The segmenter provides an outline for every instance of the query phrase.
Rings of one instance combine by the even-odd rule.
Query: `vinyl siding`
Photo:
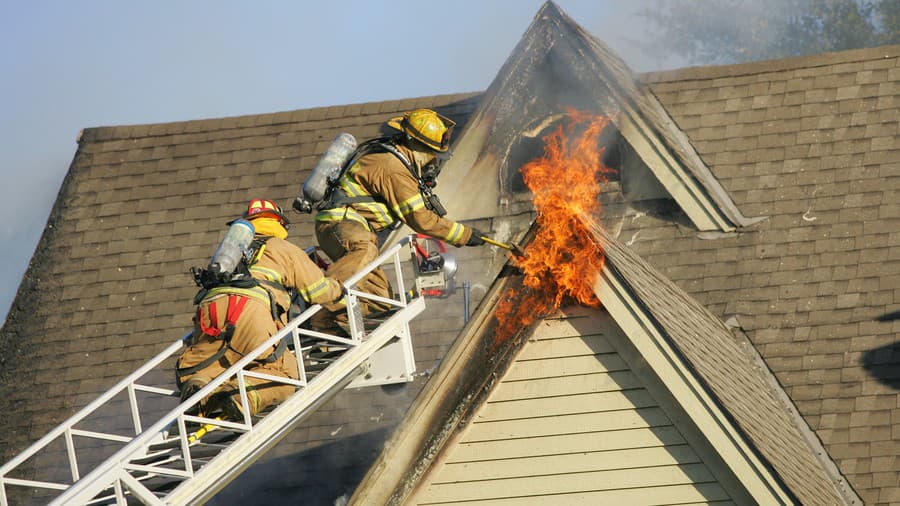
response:
[[[518,505],[573,504],[733,504],[731,496],[709,470],[696,450],[689,445],[648,389],[599,331],[600,326],[588,318],[544,320],[496,387],[453,444],[443,461],[438,462],[410,503],[420,505],[443,504]]]

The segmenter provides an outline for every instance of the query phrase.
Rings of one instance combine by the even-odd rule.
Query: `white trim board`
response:
[[[609,267],[604,266],[594,288],[596,293],[612,317],[650,368],[678,401],[695,426],[702,432],[734,476],[738,477],[756,504],[793,504],[794,500],[780,481],[760,459],[673,347],[667,341],[660,330],[632,296]]]

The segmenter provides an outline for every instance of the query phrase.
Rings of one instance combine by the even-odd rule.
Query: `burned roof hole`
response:
[[[543,156],[546,137],[559,128],[567,129],[569,118],[562,114],[554,114],[533,122],[526,127],[511,145],[506,161],[503,179],[503,187],[509,193],[529,192],[519,168],[530,162]],[[620,134],[611,122],[600,136],[597,146],[597,150],[604,150],[602,163],[614,171],[606,175],[606,180],[613,181],[619,180],[619,168],[621,164],[621,155],[618,141]],[[585,127],[576,126],[573,138],[577,138],[580,133],[579,128]]]

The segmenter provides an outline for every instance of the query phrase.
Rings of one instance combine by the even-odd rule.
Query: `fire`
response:
[[[612,171],[601,163],[604,149],[598,147],[598,138],[610,120],[606,117],[570,110],[565,121],[546,137],[543,156],[529,162],[519,169],[533,195],[533,202],[537,213],[536,234],[525,250],[526,256],[517,262],[525,275],[522,290],[509,290],[502,298],[495,311],[498,324],[494,343],[503,342],[520,329],[556,309],[568,298],[590,307],[597,307],[601,304],[593,291],[593,284],[603,264],[603,251],[594,241],[580,218],[583,214],[598,215],[600,211],[599,197],[601,186]]]

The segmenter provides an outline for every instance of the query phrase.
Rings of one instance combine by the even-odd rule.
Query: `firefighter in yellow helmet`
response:
[[[332,302],[342,297],[342,288],[336,280],[325,276],[301,248],[287,241],[289,222],[280,207],[271,200],[252,199],[242,217],[253,225],[255,236],[242,267],[250,272],[238,281],[204,283],[195,300],[197,307],[192,338],[176,364],[176,379],[184,400],[280,330],[287,322],[287,311],[291,303],[289,290],[293,290],[309,304]],[[251,416],[285,399],[295,390],[293,386],[247,377]],[[202,403],[200,412],[208,417],[220,414],[232,419],[241,419],[237,381],[227,382]],[[270,375],[298,379],[297,358],[280,343],[263,358],[252,363],[251,370]]]
[[[377,257],[379,248],[376,234],[406,224],[416,231],[445,241],[458,247],[484,245],[481,232],[444,217],[445,211],[433,191],[442,162],[450,157],[449,145],[454,122],[432,110],[417,109],[389,120],[386,125],[397,133],[393,136],[374,139],[361,144],[357,150],[356,159],[340,179],[328,202],[316,216],[316,236],[320,246],[334,262],[328,271],[329,275],[343,282]],[[362,291],[384,297],[391,296],[389,283],[383,271],[378,268],[356,286]],[[383,311],[389,307],[361,299],[365,312]],[[321,328],[327,320],[327,314],[322,312],[314,319]],[[332,314],[341,308],[336,305],[325,305]]]

